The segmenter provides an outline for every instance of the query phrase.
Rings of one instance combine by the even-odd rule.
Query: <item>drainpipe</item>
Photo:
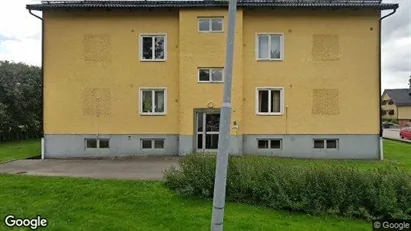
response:
[[[380,18],[379,23],[379,38],[378,36],[379,46],[379,86],[378,90],[379,104],[378,106],[379,110],[379,124],[380,132],[379,130],[380,146],[380,160],[383,160],[383,130],[382,126],[381,109],[381,90],[382,70],[381,72],[382,65],[381,56],[382,50],[381,52],[382,41],[381,37],[382,33],[382,20],[392,15],[396,12],[397,8],[394,8],[392,12]],[[381,15],[381,10],[380,12],[380,17]]]
[[[42,99],[41,97],[42,102],[42,106],[43,106],[41,119],[42,121],[42,134],[43,136],[41,140],[42,147],[41,154],[41,159],[44,159],[45,152],[44,151],[45,144],[44,143],[44,22],[43,18],[37,15],[35,15],[29,8],[29,13],[33,16],[41,20],[42,22],[42,33],[41,54],[42,58],[41,63],[41,76],[42,86],[41,91]]]

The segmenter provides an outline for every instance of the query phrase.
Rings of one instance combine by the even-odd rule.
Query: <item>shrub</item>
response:
[[[316,214],[328,214],[369,219],[380,219],[384,218],[407,219],[411,217],[411,174],[407,171],[393,167],[370,170],[361,170],[354,167],[332,165],[325,162],[320,164],[304,163],[304,161],[290,162],[273,159],[269,161],[267,157],[234,157],[230,156],[227,181],[227,201],[238,202],[261,205],[273,208]],[[197,196],[204,198],[212,198],[213,194],[215,167],[215,156],[210,155],[192,154],[182,159],[179,168],[168,169],[165,173],[165,184],[170,188],[184,195]]]

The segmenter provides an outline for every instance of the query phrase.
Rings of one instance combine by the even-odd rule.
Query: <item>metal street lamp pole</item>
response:
[[[224,69],[225,70],[224,77],[224,87],[223,104],[221,108],[220,124],[220,128],[218,146],[218,151],[216,161],[216,170],[213,201],[212,219],[211,230],[214,231],[222,231],[223,229],[224,210],[225,204],[226,184],[228,161],[228,157],[230,145],[231,115],[231,97],[232,79],[234,47],[234,43],[236,19],[237,0],[229,0],[228,15],[228,27],[226,49],[226,61]]]

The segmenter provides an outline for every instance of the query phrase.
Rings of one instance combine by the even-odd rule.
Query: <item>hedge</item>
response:
[[[278,161],[268,161],[263,157],[259,158],[235,157],[230,156],[227,183],[227,201],[261,205],[272,208],[321,215],[337,215],[347,217],[353,217],[365,219],[409,219],[411,215],[411,174],[407,171],[393,167],[368,170],[364,170],[353,167],[322,164],[318,165],[312,164],[297,164],[305,161],[288,162]],[[211,155],[191,154],[182,159],[178,168],[172,167],[165,172],[165,185],[183,195],[196,196],[212,199],[213,193],[215,170],[215,156]]]

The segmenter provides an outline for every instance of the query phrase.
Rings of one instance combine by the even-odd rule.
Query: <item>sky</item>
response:
[[[28,64],[41,66],[41,21],[28,13],[24,6],[27,4],[40,3],[40,0],[0,0],[0,60],[8,60],[16,62],[23,62]],[[401,88],[408,88],[408,80],[411,75],[411,0],[382,0],[386,3],[399,3],[400,7],[395,14],[383,20],[382,27],[382,89]],[[382,15],[388,14],[392,10],[385,10]],[[41,12],[33,12],[41,16]]]

